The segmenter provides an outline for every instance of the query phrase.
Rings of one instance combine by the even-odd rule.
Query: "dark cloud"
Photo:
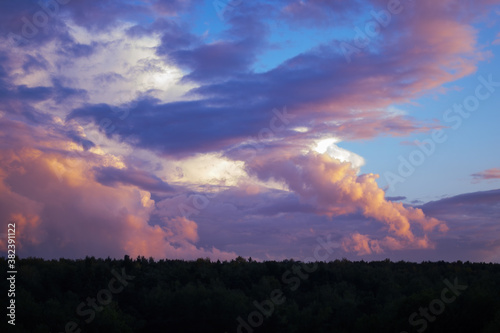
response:
[[[73,130],[71,130],[66,133],[66,136],[70,139],[75,143],[79,145],[86,151],[96,146],[92,141],[87,139],[84,137],[79,133]]]
[[[63,13],[68,5],[60,5],[56,2],[50,0],[42,1],[19,0],[21,1],[4,1],[0,2],[0,31],[5,38],[9,46],[18,49],[18,51],[31,50],[37,50],[41,46],[52,40],[63,40],[68,38],[68,29],[63,20]],[[43,5],[48,3],[48,6]]]
[[[240,107],[238,111],[228,107],[212,107],[202,101],[182,102],[159,104],[153,100],[141,100],[135,106],[127,111],[128,116],[121,121],[108,105],[93,105],[73,110],[66,119],[87,119],[101,125],[101,130],[109,136],[118,135],[121,140],[129,142],[137,146],[153,150],[165,154],[190,154],[224,149],[257,132],[260,125],[265,127],[265,119],[273,115],[267,110],[268,115],[258,114],[253,114],[254,109],[247,107]],[[110,119],[108,124],[104,119]]]
[[[245,13],[236,16],[229,20],[229,27],[223,34],[224,40],[203,44],[192,35],[184,32],[177,24],[157,22],[165,27],[161,44],[157,50],[158,54],[167,56],[165,60],[190,71],[183,79],[198,82],[216,82],[237,77],[241,74],[250,72],[258,54],[265,48],[267,43],[265,39],[267,32],[266,25],[258,18],[261,10],[239,11],[237,13]],[[193,45],[196,41],[198,45]]]
[[[495,190],[467,193],[427,203],[419,207],[428,215],[447,221],[450,228],[449,232],[438,240],[436,249],[446,261],[450,259],[455,260],[459,259],[463,260],[500,262],[500,245],[497,240],[500,239],[500,189]]]
[[[386,196],[385,199],[391,201],[401,201],[406,199],[408,197],[404,196],[393,196],[395,197]]]
[[[476,192],[463,194],[427,203],[421,206],[422,210],[432,216],[442,216],[445,220],[456,221],[464,220],[465,221],[476,222],[484,219],[492,222],[495,221],[500,221],[500,189],[496,190]]]
[[[18,97],[24,100],[37,101],[41,101],[49,99],[53,94],[53,89],[49,87],[28,87],[25,85],[21,85],[17,87],[17,91]]]
[[[95,176],[96,180],[103,185],[112,186],[118,184],[133,185],[147,191],[156,192],[172,192],[174,189],[169,185],[159,178],[146,172],[140,170],[120,169],[109,167],[103,167],[99,168],[94,168]]]
[[[236,42],[219,42],[208,45],[204,45],[192,50],[181,50],[170,53],[170,58],[173,58],[175,64],[181,67],[190,69],[192,71],[184,78],[191,80],[204,82],[205,81],[216,81],[233,77],[235,75],[248,72],[252,63],[255,60],[252,51],[255,47],[253,41],[245,41]]]
[[[177,50],[185,49],[195,44],[201,42],[200,38],[194,35],[189,32],[189,27],[186,23],[182,24],[172,20],[168,20],[164,18],[159,18],[151,24],[146,26],[138,24],[126,30],[127,35],[133,38],[139,38],[156,33],[161,33],[161,43],[157,48],[157,53],[160,55],[167,55],[171,52]]]
[[[70,98],[86,98],[86,90],[70,88],[64,85],[58,80],[54,78],[52,87],[41,86],[29,87],[25,85],[13,85],[5,81],[0,80],[0,102],[2,102],[3,107],[3,111],[13,114],[23,115],[29,120],[37,122],[43,119],[50,119],[53,117],[37,109],[30,104],[33,103],[51,100],[51,99],[58,103],[61,103]]]

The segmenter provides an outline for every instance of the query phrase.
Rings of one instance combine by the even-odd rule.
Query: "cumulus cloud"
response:
[[[248,166],[251,172],[256,173],[259,178],[266,179],[273,178],[286,184],[290,190],[298,194],[303,201],[314,206],[318,214],[324,214],[331,217],[360,212],[366,217],[377,221],[383,224],[388,232],[394,236],[379,240],[370,240],[364,235],[355,234],[345,244],[345,248],[363,253],[380,252],[384,248],[396,249],[406,247],[427,248],[432,246],[427,238],[426,234],[436,229],[443,232],[449,230],[445,223],[434,218],[425,216],[421,209],[406,207],[401,203],[386,201],[384,191],[378,187],[376,181],[377,175],[371,174],[358,175],[356,171],[349,162],[342,162],[326,154],[311,153],[297,156],[288,154],[280,155],[275,153],[271,155],[262,155],[254,159]],[[425,236],[419,236],[414,233],[417,227]]]
[[[152,256],[156,258],[179,258],[194,259],[198,257],[231,258],[236,255],[213,248],[204,249],[195,245],[198,240],[197,225],[194,221],[183,218],[166,219],[162,224],[150,224],[150,218],[156,206],[149,191],[170,192],[171,188],[157,177],[142,172],[120,169],[124,164],[119,159],[80,149],[56,130],[41,129],[1,118],[0,124],[10,129],[3,135],[9,135],[12,140],[10,145],[0,145],[0,219],[6,223],[10,221],[16,222],[19,253],[23,256],[57,257],[62,253],[68,257],[81,257],[87,255],[120,257],[126,254]]]

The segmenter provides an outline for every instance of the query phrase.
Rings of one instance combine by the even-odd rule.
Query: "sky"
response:
[[[16,251],[20,257],[65,258],[143,256],[156,258],[231,260],[238,256],[260,260],[348,260],[463,261],[500,262],[500,109],[500,0],[352,0],[276,0],[264,1],[228,0],[39,0],[9,0],[0,2],[0,195],[1,253],[7,254],[7,223],[16,223]]]

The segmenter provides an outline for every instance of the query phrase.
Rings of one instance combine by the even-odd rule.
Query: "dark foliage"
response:
[[[32,258],[18,259],[16,287],[16,326],[8,325],[4,315],[0,328],[1,332],[216,332],[382,332],[386,333],[413,332],[455,332],[500,333],[500,264],[431,262],[415,263],[382,261],[378,262],[352,262],[345,260],[304,264],[293,260],[260,262],[238,258],[229,262],[210,262],[209,258],[194,261],[166,260],[156,261],[142,257],[133,260],[126,256],[123,260],[86,258],[82,260],[47,260]],[[9,289],[7,280],[3,278],[1,284],[2,294]],[[0,266],[5,273],[8,267],[5,258],[0,258]],[[8,305],[5,299],[1,304],[4,309]],[[454,294],[449,284],[456,289]],[[121,283],[115,276],[121,276]]]

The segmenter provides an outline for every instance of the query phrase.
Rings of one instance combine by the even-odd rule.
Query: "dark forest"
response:
[[[419,263],[382,261],[374,262],[352,262],[345,259],[329,262],[307,263],[291,260],[258,262],[240,257],[228,262],[212,262],[207,258],[193,261],[173,260],[155,260],[142,257],[132,259],[127,256],[120,260],[89,257],[81,260],[48,260],[33,258],[18,259],[18,270],[15,288],[16,308],[16,325],[8,328],[12,332],[278,332],[461,332],[500,333],[500,264],[460,262],[425,262]],[[2,279],[2,290],[9,290],[9,279]],[[7,324],[3,319],[1,331],[5,333]],[[6,268],[7,262],[3,257],[0,265]]]

